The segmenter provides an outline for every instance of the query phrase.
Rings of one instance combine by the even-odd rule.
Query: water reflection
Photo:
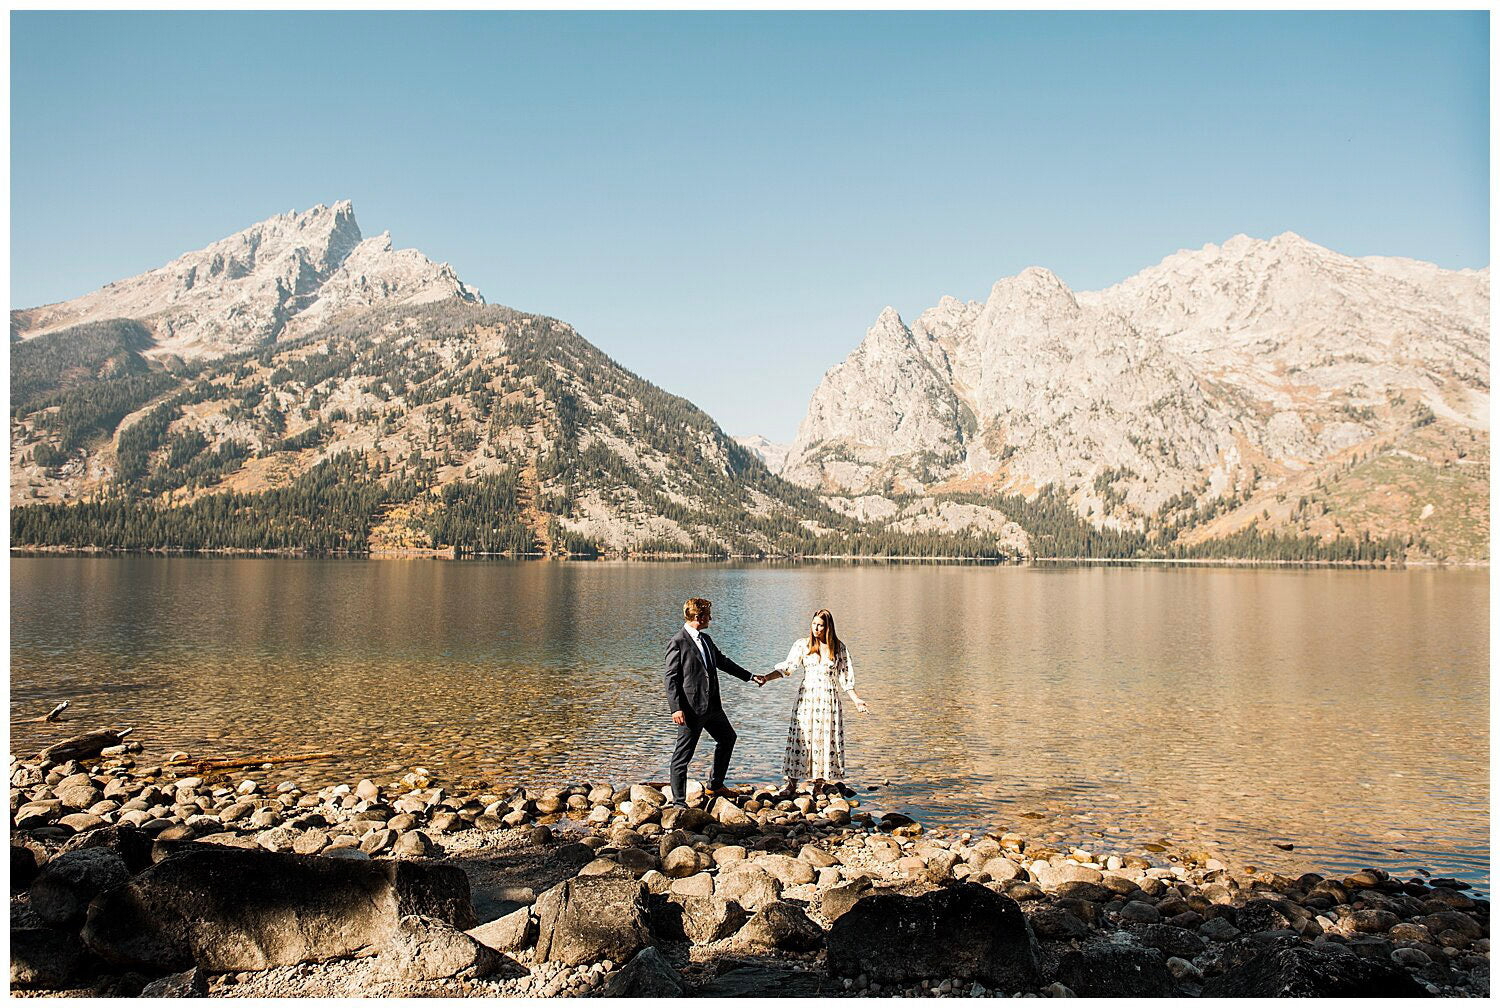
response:
[[[133,723],[156,756],[176,749],[233,756],[331,750],[340,756],[298,768],[304,780],[330,780],[421,765],[470,780],[663,778],[672,734],[659,684],[662,654],[689,594],[715,600],[715,639],[746,667],[768,669],[823,604],[835,611],[873,715],[850,722],[850,774],[862,783],[891,782],[874,796],[884,806],[913,806],[931,817],[1124,847],[1166,835],[1264,866],[1427,868],[1484,882],[1488,875],[1488,585],[1484,572],[1093,568],[658,565],[126,557],[12,559],[12,747],[30,751],[56,738],[60,729],[29,722],[59,698],[74,700],[72,727]],[[759,690],[728,681],[724,692],[741,737],[735,768],[744,779],[776,779],[793,689],[783,682]]]

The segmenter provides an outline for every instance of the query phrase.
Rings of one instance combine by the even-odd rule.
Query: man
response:
[[[725,786],[725,775],[737,735],[724,713],[719,694],[718,672],[722,670],[744,681],[753,681],[750,673],[724,655],[705,631],[711,620],[711,602],[695,596],[684,604],[684,626],[671,640],[667,651],[665,681],[669,708],[678,731],[670,765],[670,780],[674,805],[686,806],[687,772],[701,734],[705,729],[714,739],[716,744],[708,796],[734,796],[739,794]]]

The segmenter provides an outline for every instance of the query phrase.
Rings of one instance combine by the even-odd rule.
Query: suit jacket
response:
[[[744,681],[750,681],[751,674],[722,653],[710,637],[703,641],[711,653],[715,668],[711,671],[705,668],[700,651],[686,628],[682,628],[671,640],[667,649],[665,681],[669,710],[674,712],[680,710],[691,720],[702,721],[714,712],[722,713],[718,690],[717,671],[724,671]]]

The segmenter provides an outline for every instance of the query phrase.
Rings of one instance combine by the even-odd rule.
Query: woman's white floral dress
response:
[[[817,651],[809,655],[806,638],[801,638],[792,646],[786,661],[774,667],[791,677],[800,671],[802,677],[789,729],[784,758],[784,771],[787,779],[839,781],[844,778],[844,730],[841,694],[854,691],[854,675],[847,648],[842,646],[836,661],[831,661]]]

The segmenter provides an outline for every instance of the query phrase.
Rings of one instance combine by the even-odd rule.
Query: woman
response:
[[[798,780],[811,780],[814,796],[828,783],[841,781],[844,775],[844,740],[842,694],[846,694],[860,714],[869,709],[854,691],[854,675],[847,647],[838,639],[833,618],[828,609],[821,609],[813,616],[808,637],[797,640],[791,647],[786,661],[777,665],[774,672],[760,678],[762,683],[800,673],[801,681],[790,725],[784,758],[784,771],[788,781],[787,794],[795,794]]]

